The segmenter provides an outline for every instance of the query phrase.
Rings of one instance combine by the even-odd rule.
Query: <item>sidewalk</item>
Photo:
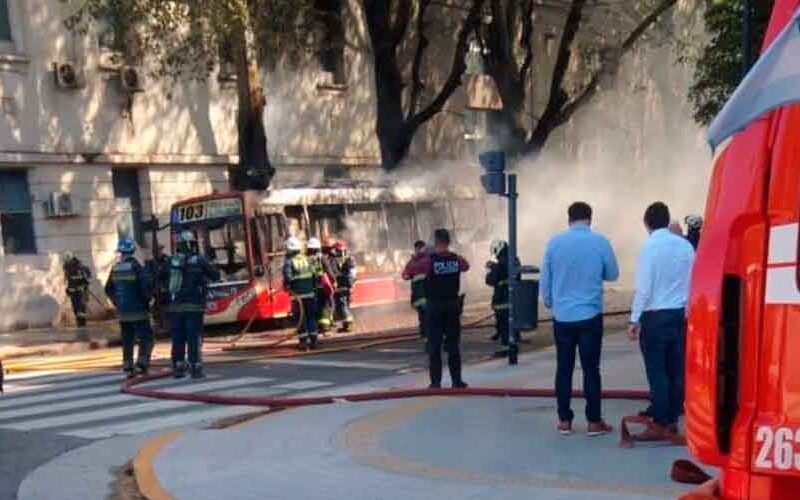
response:
[[[555,405],[552,399],[470,398],[439,397],[364,403],[343,403],[287,410],[223,430],[199,430],[157,438],[138,455],[137,480],[151,498],[226,499],[234,490],[236,498],[369,499],[513,498],[594,499],[673,498],[687,488],[670,482],[669,472],[672,460],[689,457],[686,449],[662,445],[641,445],[628,451],[618,448],[618,433],[595,438],[584,436],[583,401],[574,402],[576,434],[566,437],[555,434]],[[466,368],[464,377],[475,387],[550,387],[555,367],[552,348],[524,356],[517,367],[510,367],[502,360]],[[639,350],[619,335],[607,336],[603,364],[604,388],[645,389]],[[418,374],[395,377],[348,388],[348,392],[426,385],[425,379]],[[620,418],[644,407],[644,401],[605,401],[605,418],[617,428]],[[574,380],[577,388],[581,383],[579,369]]]
[[[72,327],[45,328],[29,329],[6,333],[0,333],[0,360],[31,356],[51,356],[80,353],[90,350],[109,346],[114,340],[119,338],[119,323],[113,319],[105,321],[92,321],[83,329]]]

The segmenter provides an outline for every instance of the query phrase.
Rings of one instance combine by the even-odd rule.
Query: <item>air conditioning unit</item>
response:
[[[122,66],[119,70],[119,75],[120,87],[123,92],[129,93],[142,92],[145,88],[145,79],[144,72],[141,67],[135,66]]]
[[[66,62],[53,62],[53,73],[57,87],[64,89],[76,89],[83,88],[86,84],[85,76],[83,70],[72,63]]]
[[[75,209],[72,198],[70,193],[58,192],[52,192],[48,197],[44,204],[45,211],[45,215],[50,218],[66,217],[75,215]]]

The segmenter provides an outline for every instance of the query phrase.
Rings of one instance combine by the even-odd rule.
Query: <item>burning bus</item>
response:
[[[305,240],[311,237],[344,240],[359,266],[359,278],[353,291],[353,308],[403,303],[408,300],[407,285],[399,280],[399,274],[416,239],[429,240],[436,227],[447,227],[453,232],[458,250],[468,256],[485,255],[489,237],[487,201],[471,189],[463,187],[434,188],[405,186],[394,182],[379,183],[351,181],[315,186],[284,186],[265,193],[248,191],[213,194],[180,201],[172,206],[170,220],[171,241],[174,250],[180,231],[189,230],[196,235],[200,251],[220,272],[222,279],[209,287],[206,315],[206,324],[221,324],[285,318],[291,314],[291,297],[283,288],[281,269],[284,261],[284,242],[290,235]],[[467,282],[467,287],[478,285],[477,276]]]

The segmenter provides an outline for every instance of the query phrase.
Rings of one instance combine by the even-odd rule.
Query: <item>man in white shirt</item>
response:
[[[677,423],[683,409],[684,375],[685,311],[688,296],[691,271],[694,259],[694,249],[686,239],[671,232],[668,228],[670,224],[669,208],[663,202],[656,202],[648,207],[644,215],[644,223],[650,235],[642,247],[637,266],[636,281],[636,291],[633,302],[629,335],[632,340],[639,339],[651,393],[651,406],[647,415],[653,418],[654,425],[637,438],[648,440],[669,439],[678,432]]]

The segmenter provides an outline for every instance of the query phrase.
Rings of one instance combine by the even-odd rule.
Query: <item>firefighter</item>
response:
[[[466,388],[467,384],[463,381],[461,373],[460,339],[461,331],[460,319],[463,309],[463,298],[460,294],[460,274],[469,270],[469,264],[464,258],[450,251],[450,233],[445,229],[437,229],[435,233],[435,251],[424,259],[422,267],[426,275],[426,325],[425,330],[428,340],[430,388],[441,388],[442,368],[441,350],[443,342],[448,355],[448,364],[453,388]]]
[[[317,269],[301,250],[301,243],[297,238],[291,237],[286,242],[286,258],[283,269],[284,287],[291,292],[294,298],[294,304],[295,316],[298,321],[299,348],[303,349],[316,347],[318,333],[317,316],[317,283],[320,278]]]
[[[161,330],[166,330],[166,310],[169,300],[169,278],[170,260],[169,256],[164,253],[164,245],[159,245],[153,259],[148,260],[145,267],[148,275],[151,281],[151,289],[153,297],[153,306],[152,315],[158,329]]]
[[[422,339],[426,338],[424,325],[425,321],[426,300],[425,295],[425,281],[426,275],[424,269],[419,268],[427,255],[426,248],[426,243],[423,241],[416,241],[414,245],[414,253],[406,265],[402,274],[403,279],[411,282],[411,306],[418,312],[419,330]]]
[[[322,242],[317,238],[310,238],[306,247],[306,254],[314,270],[314,273],[317,278],[316,283],[317,309],[317,320],[318,328],[321,333],[325,333],[330,329],[332,324],[331,303],[331,296],[333,292],[333,288],[329,277],[325,270],[324,257],[322,253]]]
[[[357,269],[354,259],[347,254],[347,246],[344,240],[339,240],[334,243],[333,256],[330,262],[335,279],[335,320],[342,321],[341,332],[349,332],[353,330],[354,326],[354,319],[350,305],[352,296],[351,292],[357,278]]]
[[[686,239],[691,243],[696,252],[700,240],[703,223],[702,217],[695,215],[687,215],[684,220],[687,227]]]
[[[189,370],[192,378],[200,378],[204,377],[202,365],[202,331],[208,283],[220,280],[220,273],[202,256],[198,254],[198,247],[193,231],[186,230],[180,233],[176,252],[170,259],[169,284],[170,303],[168,309],[170,316],[170,327],[172,339],[172,364],[175,378],[184,378],[186,369],[186,353],[188,345]]]
[[[123,353],[123,369],[128,378],[133,378],[136,374],[145,375],[148,371],[153,342],[153,334],[149,318],[148,304],[150,297],[150,285],[148,276],[144,268],[134,257],[135,247],[134,241],[129,238],[123,238],[118,245],[121,260],[113,266],[105,287],[105,292],[117,309],[120,323]],[[134,347],[137,336],[139,340],[139,352],[135,366],[133,361]]]
[[[495,317],[496,334],[491,339],[500,341],[501,349],[494,354],[498,357],[504,357],[508,355],[509,333],[509,322],[510,302],[508,282],[508,245],[506,241],[496,240],[490,244],[490,252],[494,260],[487,262],[487,274],[485,280],[486,284],[494,289],[491,302]]]
[[[333,258],[335,240],[324,239],[322,242],[322,251],[320,259],[323,273],[321,279],[322,285],[321,302],[317,303],[320,310],[320,328],[326,330],[332,328],[334,321],[335,287],[335,274],[331,262]]]
[[[89,288],[89,281],[91,278],[91,271],[75,255],[70,252],[66,252],[63,257],[64,262],[63,267],[64,274],[67,287],[67,293],[70,298],[77,325],[79,327],[85,327],[87,320],[87,307]]]

